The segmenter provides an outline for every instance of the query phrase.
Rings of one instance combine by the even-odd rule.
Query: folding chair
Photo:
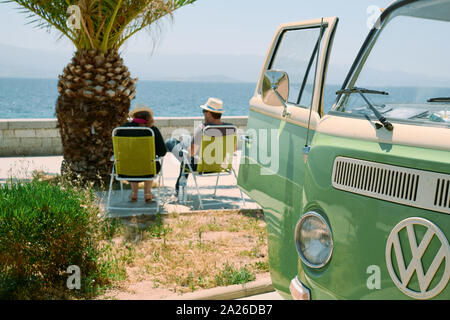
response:
[[[112,186],[114,180],[120,181],[122,201],[123,199],[123,181],[139,182],[144,181],[153,181],[158,179],[159,183],[156,212],[159,212],[161,192],[161,186],[163,159],[156,156],[155,143],[155,135],[153,129],[146,127],[117,127],[112,131],[113,149],[114,154],[110,161],[114,161],[112,168],[106,210],[115,209],[125,209],[129,210],[132,208],[114,207],[110,206]],[[156,162],[161,163],[161,170],[157,174]],[[136,134],[141,130],[140,134]]]
[[[189,152],[183,149],[183,172],[192,173],[197,191],[200,206],[203,210],[203,203],[197,180],[198,177],[204,177],[217,176],[213,197],[215,197],[220,176],[229,175],[233,174],[237,182],[237,176],[233,166],[233,161],[237,148],[237,127],[230,125],[216,125],[212,126],[206,126],[203,130],[199,155],[196,158],[198,162],[196,170],[192,169]],[[242,191],[239,189],[243,206],[245,202]],[[185,189],[182,194],[186,195]]]

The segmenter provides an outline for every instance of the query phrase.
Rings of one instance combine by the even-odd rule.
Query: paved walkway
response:
[[[233,209],[258,209],[261,207],[243,193],[244,201],[242,201],[240,191],[236,184],[236,180],[233,174],[219,177],[219,183],[217,189],[216,197],[213,196],[216,180],[215,176],[197,178],[203,201],[204,210]],[[179,203],[174,194],[174,186],[180,170],[180,165],[178,161],[171,153],[167,153],[164,159],[163,172],[163,185],[161,189],[161,213],[185,213],[197,210],[201,210],[197,193],[192,175],[189,176],[188,183],[188,194],[186,203]],[[63,156],[48,156],[46,157],[6,157],[0,158],[0,182],[5,181],[9,178],[22,179],[30,179],[34,171],[40,171],[50,175],[60,174],[60,168]],[[144,199],[143,190],[139,189],[138,201],[134,203],[128,201],[129,190],[124,190],[123,193],[119,190],[113,190],[110,205],[119,209],[112,209],[109,214],[114,217],[118,216],[122,217],[145,214],[154,214],[156,211],[156,201],[146,205]],[[102,200],[102,206],[106,205],[107,192],[99,192],[99,195]],[[238,175],[240,154],[235,157],[234,167]],[[153,194],[157,195],[159,189],[153,188]]]
[[[32,175],[35,170],[44,172],[48,174],[53,175],[60,174],[60,169],[63,158],[62,156],[46,156],[44,157],[0,157],[0,181],[4,182],[5,181],[10,178],[21,179],[29,179]]]

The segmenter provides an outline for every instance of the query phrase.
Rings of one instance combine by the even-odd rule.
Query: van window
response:
[[[405,16],[397,16],[382,30],[378,39],[359,73],[356,72],[349,86],[370,89],[373,93],[367,93],[366,97],[381,114],[390,121],[408,122],[412,124],[450,126],[450,61],[449,57],[450,43],[447,39],[450,32],[450,21],[445,21]],[[357,93],[343,94],[335,110],[361,117],[369,116],[375,119],[365,100]],[[407,13],[408,6],[403,9]]]
[[[285,31],[281,36],[268,69],[285,71],[288,75],[290,84],[288,102],[308,109],[311,105],[314,87],[314,79],[317,61],[317,52],[319,48],[319,40],[323,39],[320,25],[319,27],[289,30]]]

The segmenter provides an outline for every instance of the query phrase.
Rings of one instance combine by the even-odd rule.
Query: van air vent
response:
[[[332,185],[337,189],[375,198],[420,208],[432,210],[450,214],[450,175],[431,172],[378,163],[343,157],[336,157],[334,164],[332,178]]]

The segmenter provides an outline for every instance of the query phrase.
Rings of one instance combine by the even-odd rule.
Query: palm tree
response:
[[[196,0],[8,0],[20,5],[38,27],[57,30],[62,36],[71,40],[76,48],[72,61],[66,66],[60,76],[57,88],[59,95],[56,104],[56,111],[58,126],[62,140],[64,161],[66,167],[86,180],[96,182],[107,180],[111,167],[110,159],[112,152],[111,131],[126,121],[131,101],[135,96],[135,86],[137,79],[132,78],[118,51],[123,44],[140,30],[154,28],[163,17],[172,17],[172,13],[179,8],[194,2]]]

